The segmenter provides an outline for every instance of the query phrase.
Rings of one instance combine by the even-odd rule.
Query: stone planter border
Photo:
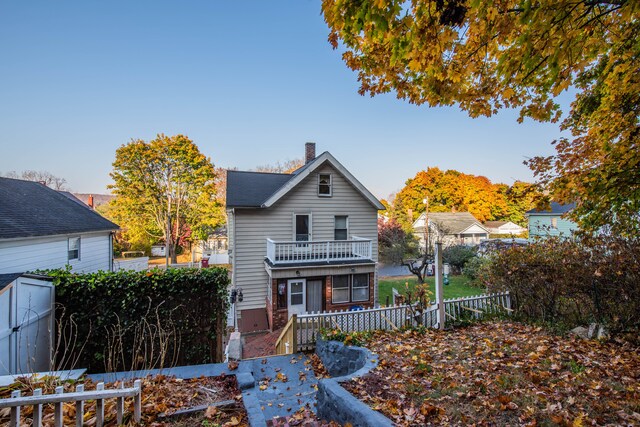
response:
[[[316,352],[322,361],[330,375],[338,377],[323,379],[318,382],[317,405],[317,414],[320,419],[332,420],[342,424],[349,423],[355,427],[390,427],[394,425],[389,419],[359,400],[341,386],[340,383],[364,375],[377,366],[378,362],[378,356],[372,353],[367,348],[346,346],[342,342],[319,340],[316,344]]]

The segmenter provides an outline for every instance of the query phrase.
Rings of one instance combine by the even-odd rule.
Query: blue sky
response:
[[[316,141],[318,152],[329,151],[378,197],[384,198],[403,187],[405,181],[430,165],[486,176],[495,182],[532,181],[532,174],[521,162],[528,156],[552,154],[551,141],[559,136],[558,124],[516,123],[517,113],[507,110],[492,118],[472,119],[457,108],[416,107],[389,95],[372,98],[357,95],[357,79],[327,42],[328,31],[320,12],[320,2],[307,0],[233,2],[211,1],[81,1],[4,1],[0,5],[0,174],[28,169],[45,170],[65,178],[74,192],[105,193],[116,148],[134,138],[151,139],[158,133],[188,135],[217,166],[245,169],[303,156],[305,141]]]

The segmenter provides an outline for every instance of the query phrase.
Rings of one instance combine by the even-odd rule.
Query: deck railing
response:
[[[304,262],[333,262],[342,261],[367,260],[372,259],[372,240],[353,236],[351,240],[329,241],[317,241],[277,242],[271,239],[267,239],[267,258],[274,264],[292,264]]]
[[[42,426],[43,416],[43,410],[42,405],[54,404],[54,427],[63,427],[63,402],[75,402],[75,426],[84,426],[84,403],[88,400],[95,400],[95,407],[96,427],[104,426],[104,399],[116,398],[116,417],[117,425],[122,425],[124,416],[124,399],[129,396],[134,398],[134,409],[133,420],[139,423],[141,419],[141,380],[136,380],[132,388],[124,388],[123,382],[119,389],[104,390],[104,383],[98,383],[95,390],[85,391],[82,384],[76,386],[76,392],[66,393],[61,385],[55,389],[55,394],[43,395],[40,388],[34,390],[32,396],[22,396],[20,391],[13,391],[10,398],[0,399],[0,408],[10,408],[10,427],[20,427],[20,415],[22,406],[33,406],[32,426],[38,427]]]
[[[286,354],[314,349],[321,329],[338,329],[344,333],[358,332],[376,330],[389,330],[418,325],[434,328],[438,326],[438,304],[434,303],[423,311],[418,311],[415,306],[401,305],[354,311],[334,311],[315,313],[300,314],[291,318],[282,332],[276,348],[277,354]],[[511,306],[509,292],[503,293],[487,294],[470,297],[442,300],[445,310],[446,322],[459,320],[464,317],[481,318],[484,314],[495,313],[511,313]],[[288,343],[285,353],[285,342]]]

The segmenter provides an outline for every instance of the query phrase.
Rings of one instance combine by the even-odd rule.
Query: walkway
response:
[[[280,329],[275,331],[258,333],[251,335],[243,335],[242,356],[243,359],[249,359],[259,357],[271,356],[276,354],[275,344],[282,330]]]
[[[242,390],[243,400],[249,416],[250,425],[261,425],[273,419],[292,415],[302,407],[306,407],[315,413],[315,403],[317,387],[317,381],[309,359],[304,354],[297,354],[241,361],[239,368],[242,372],[251,373],[255,381],[255,387]]]

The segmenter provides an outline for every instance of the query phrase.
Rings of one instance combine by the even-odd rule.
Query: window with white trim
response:
[[[349,289],[350,275],[337,275],[332,277],[332,303],[340,303],[349,302]]]
[[[334,225],[334,240],[348,240],[348,216],[335,216]]]
[[[322,174],[322,173],[318,175],[318,195],[324,197],[332,197],[332,179],[331,174]]]
[[[557,221],[558,223],[558,218],[554,217],[552,218],[551,219],[551,227],[552,229],[556,229],[558,228]]]
[[[369,301],[369,274],[354,274],[352,277],[352,302]]]
[[[74,260],[79,260],[80,258],[80,237],[75,237],[71,238],[68,238],[68,259],[69,261]]]

